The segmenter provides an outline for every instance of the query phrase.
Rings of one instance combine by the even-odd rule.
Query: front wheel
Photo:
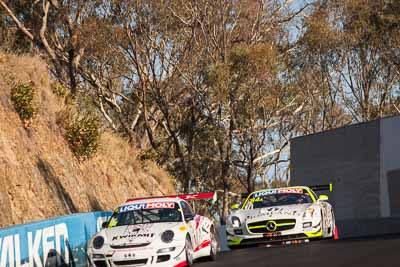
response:
[[[215,261],[217,257],[217,253],[218,243],[217,236],[214,228],[211,228],[210,233],[210,254],[209,258],[211,261]]]
[[[189,236],[186,237],[185,245],[186,263],[187,265],[185,266],[191,267],[193,264],[193,247]]]
[[[321,210],[321,222],[322,238],[324,239],[328,237],[328,226],[327,228],[325,217],[324,218],[323,213]]]
[[[334,239],[335,237],[336,226],[335,219],[333,211],[331,211],[331,217],[332,215],[331,219],[330,234],[330,238]]]
[[[331,212],[331,217],[329,221],[325,221],[328,220],[322,216],[322,212],[321,215],[321,225],[323,233],[323,237],[324,239],[328,239],[333,238],[334,234],[334,226],[335,228],[334,217],[333,212]],[[328,216],[327,218],[329,218]]]

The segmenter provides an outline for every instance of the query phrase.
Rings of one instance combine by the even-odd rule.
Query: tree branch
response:
[[[28,30],[18,19],[7,5],[3,0],[0,0],[0,5],[5,9],[8,14],[16,24],[19,29],[31,40],[34,41],[35,39],[34,37]]]
[[[47,28],[48,11],[49,11],[50,6],[50,2],[46,0],[44,0],[43,3],[43,7],[44,15],[42,19],[42,25],[40,31],[40,37],[43,44],[47,52],[53,60],[56,60],[56,56],[54,51],[50,46],[45,36],[45,32]]]

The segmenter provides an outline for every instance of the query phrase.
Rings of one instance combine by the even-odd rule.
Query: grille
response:
[[[241,245],[247,245],[265,243],[279,242],[291,240],[307,239],[307,236],[304,234],[295,234],[293,235],[283,235],[267,237],[257,238],[248,239],[244,239],[241,243]]]
[[[137,259],[133,260],[119,261],[113,261],[114,265],[119,266],[125,266],[129,265],[134,266],[141,266],[146,264],[147,263],[147,259]]]
[[[161,255],[157,257],[157,263],[162,262],[164,262],[170,260],[170,255]]]
[[[296,223],[296,219],[280,219],[276,220],[265,220],[247,224],[247,225],[249,232],[258,234],[260,233],[277,232],[289,230],[294,228]],[[272,231],[268,230],[266,224],[271,221],[275,222],[276,226],[276,229]]]

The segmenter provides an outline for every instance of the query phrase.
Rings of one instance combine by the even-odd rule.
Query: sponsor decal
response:
[[[135,227],[129,226],[123,234],[117,235],[112,238],[112,241],[116,241],[122,239],[129,239],[129,241],[133,241],[136,238],[151,238],[155,236],[155,233],[149,231],[152,225],[153,224],[151,224],[144,226],[140,227],[134,226]]]
[[[175,202],[148,202],[150,203],[145,203],[131,204],[120,207],[119,210],[120,213],[127,212],[135,210],[146,209],[157,209],[166,208],[173,209],[175,206]]]
[[[303,189],[301,188],[284,188],[280,189],[270,189],[254,193],[252,197],[255,199],[256,199],[263,196],[275,194],[301,194],[303,193]]]
[[[274,237],[283,235],[280,233],[282,232],[267,232],[269,233],[265,233],[264,232],[263,237]]]
[[[3,267],[7,266],[12,267],[34,267],[32,266],[42,267],[46,264],[48,256],[57,252],[57,262],[60,262],[60,257],[63,257],[63,261],[68,264],[70,260],[68,244],[68,231],[66,223],[61,223],[41,229],[39,229],[33,232],[29,231],[27,233],[26,239],[19,234],[5,236],[0,239],[0,266]],[[26,259],[21,259],[21,251],[25,251],[29,251]],[[21,240],[27,240],[27,244],[22,243]]]
[[[112,241],[116,241],[122,239],[128,239],[126,238],[132,239],[136,238],[145,237],[149,238],[154,237],[155,234],[153,233],[128,233],[130,234],[113,236]]]
[[[257,215],[251,217],[251,218],[255,218],[260,217],[269,216],[269,217],[278,215],[293,216],[301,216],[302,214],[302,213],[295,210],[293,211],[287,210],[283,208],[275,208],[271,207],[269,208],[264,208],[260,209],[260,213]]]
[[[204,241],[195,248],[194,251],[195,252],[199,251],[199,250],[204,248],[210,246],[211,242],[211,240],[206,240]]]
[[[187,266],[187,264],[186,260],[184,261],[183,261],[179,263],[176,265],[173,266],[175,267],[183,267]]]
[[[197,230],[200,224],[201,220],[201,216],[197,215],[195,216],[196,230]]]

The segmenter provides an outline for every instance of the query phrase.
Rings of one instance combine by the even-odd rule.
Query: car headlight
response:
[[[94,238],[92,243],[94,248],[97,249],[103,248],[102,247],[104,244],[104,238],[102,236],[98,236]]]
[[[165,243],[169,243],[172,242],[174,236],[174,232],[170,230],[167,230],[163,232],[161,236],[161,240]]]
[[[303,215],[303,219],[312,219],[313,217],[314,212],[314,208],[307,208]]]
[[[232,224],[232,226],[235,227],[240,227],[241,225],[240,219],[238,217],[234,216],[231,218]]]

